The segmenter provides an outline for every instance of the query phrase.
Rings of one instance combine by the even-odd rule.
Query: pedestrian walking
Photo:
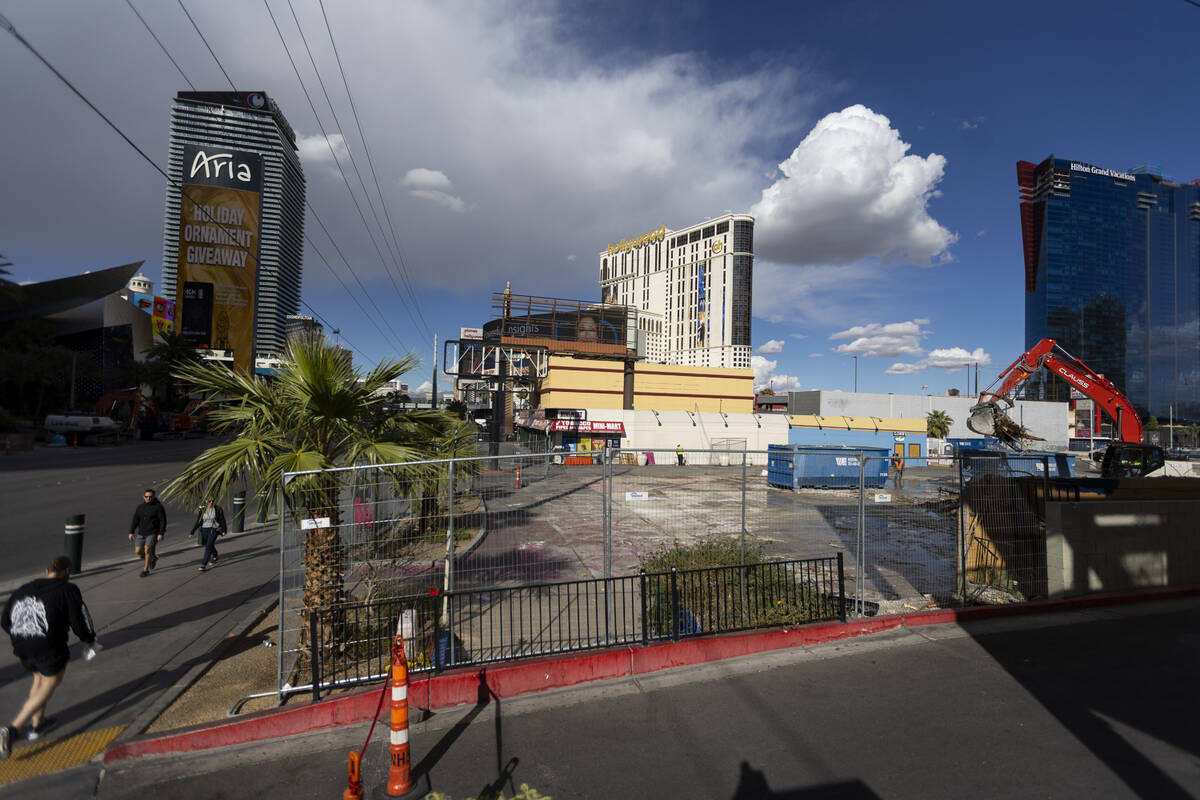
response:
[[[210,559],[214,562],[219,561],[216,546],[217,537],[226,533],[226,523],[224,511],[214,500],[213,496],[208,496],[199,510],[194,524],[188,536],[193,538],[198,528],[201,533],[201,542],[204,546],[204,550],[199,571],[205,573]]]
[[[903,488],[904,459],[899,453],[894,453],[892,457],[893,477],[895,488],[899,490]]]
[[[78,587],[68,581],[72,563],[68,557],[60,556],[50,561],[45,577],[25,583],[10,596],[3,609],[0,626],[11,638],[14,654],[32,675],[33,681],[27,699],[10,724],[0,729],[0,759],[8,759],[14,741],[21,737],[35,740],[54,724],[55,719],[45,715],[47,704],[62,681],[70,655],[68,645],[69,629],[88,646],[88,660],[100,649],[92,620]]]
[[[677,444],[676,452],[677,458],[677,463],[680,467],[684,465],[684,452],[681,444]]]
[[[157,498],[153,489],[145,489],[143,495],[143,503],[138,506],[134,513],[130,528],[129,538],[134,544],[135,554],[144,559],[141,577],[147,577],[158,561],[155,551],[157,543],[163,539],[167,525],[165,509]]]

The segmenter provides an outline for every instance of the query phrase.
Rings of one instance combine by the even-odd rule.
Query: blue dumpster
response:
[[[1057,477],[1072,477],[1074,473],[1074,455],[1069,453],[1049,452],[1015,452],[984,450],[964,450],[960,452],[963,462],[963,475],[968,479],[981,475],[990,474],[1009,476],[1019,476],[1023,475]]]
[[[865,459],[864,486],[868,488],[883,488],[888,474],[888,452],[887,448],[797,445],[771,445],[768,457],[768,481],[770,485],[793,489],[806,488],[858,488],[861,459]]]
[[[1035,475],[1040,476],[1048,472],[1048,477],[1072,477],[1074,473],[1074,455],[1068,453],[1027,451],[1007,454],[1008,466],[1013,473]]]
[[[773,444],[768,446],[768,470],[767,481],[768,485],[784,488],[793,488],[793,459],[794,445],[777,445]]]

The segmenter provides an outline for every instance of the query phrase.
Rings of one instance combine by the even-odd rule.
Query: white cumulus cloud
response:
[[[909,375],[918,373],[928,369],[943,369],[952,372],[974,364],[988,364],[992,361],[990,355],[982,348],[976,348],[972,352],[960,347],[947,348],[931,350],[926,357],[915,363],[896,362],[886,370],[886,374],[901,375]]]
[[[832,340],[852,340],[847,343],[839,345],[835,350],[840,353],[889,358],[904,355],[922,355],[924,351],[920,344],[920,338],[924,335],[921,327],[930,321],[922,318],[909,321],[885,324],[873,323],[853,327],[835,333],[828,337]]]
[[[754,385],[756,393],[768,387],[777,393],[800,388],[800,384],[797,376],[774,373],[779,363],[775,360],[771,360],[759,355],[751,355],[751,367],[754,373]]]
[[[334,155],[345,164],[350,155],[342,134],[334,133],[327,137],[319,134],[310,136],[302,134],[297,134],[297,144],[302,162],[306,164],[314,163],[327,164],[336,168]]]
[[[785,344],[783,340],[770,339],[758,347],[755,352],[765,355],[773,355],[781,352]]]
[[[903,260],[926,266],[945,256],[956,236],[930,216],[927,206],[944,174],[946,159],[935,153],[925,157],[907,154],[910,148],[887,118],[859,104],[823,117],[779,167],[782,175],[749,210],[756,218],[756,255],[763,259],[791,265],[842,265],[872,257],[888,262]]]
[[[453,189],[451,181],[442,171],[423,168],[409,169],[400,184],[407,188],[412,196],[428,200],[458,213],[463,213],[466,208],[464,201],[459,197],[451,193]]]

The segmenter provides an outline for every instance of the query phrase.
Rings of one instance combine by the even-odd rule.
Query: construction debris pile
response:
[[[1042,437],[1035,436],[1025,427],[1015,422],[1002,412],[998,411],[994,417],[994,434],[1001,444],[1020,450],[1024,448],[1024,443],[1031,441],[1044,441]]]

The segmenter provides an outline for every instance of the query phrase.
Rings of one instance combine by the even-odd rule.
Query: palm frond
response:
[[[190,463],[164,487],[162,494],[163,498],[178,498],[190,503],[198,503],[206,496],[224,497],[235,487],[247,482],[253,488],[260,486],[269,464],[275,460],[279,447],[286,443],[266,438],[238,438],[229,442],[217,445],[205,451]]]

